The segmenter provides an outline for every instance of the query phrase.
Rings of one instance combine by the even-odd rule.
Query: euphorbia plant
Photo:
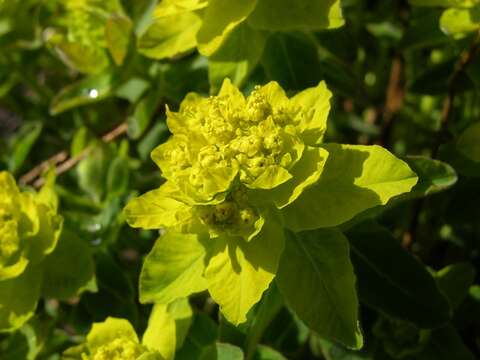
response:
[[[379,146],[324,144],[323,139],[326,128],[331,95],[324,82],[289,99],[276,81],[256,87],[247,98],[226,79],[217,96],[205,98],[193,93],[187,95],[178,112],[167,110],[167,124],[174,136],[152,152],[152,158],[160,168],[167,181],[159,188],[130,201],[124,211],[130,226],[148,229],[166,229],[166,234],[160,237],[144,264],[140,282],[140,297],[142,302],[166,303],[205,289],[220,306],[221,313],[234,325],[246,321],[248,311],[256,304],[277,274],[281,275],[279,286],[287,301],[302,319],[320,333],[343,341],[353,347],[361,347],[362,341],[358,326],[357,301],[354,289],[354,277],[348,258],[348,248],[341,233],[331,229],[313,233],[304,231],[338,226],[368,208],[385,204],[393,197],[409,191],[417,183],[417,177],[407,164]],[[314,266],[314,271],[329,269],[328,264],[338,257],[345,256],[337,282],[346,281],[345,287],[353,290],[343,301],[347,314],[337,319],[329,315],[321,322],[325,328],[315,328],[317,308],[310,311],[307,299],[300,303],[291,296],[303,297],[302,288],[316,286],[307,270],[300,271],[288,261],[305,252],[305,264],[315,255],[304,251],[313,239],[324,247],[333,259],[325,265]],[[281,259],[286,245],[288,250]]]

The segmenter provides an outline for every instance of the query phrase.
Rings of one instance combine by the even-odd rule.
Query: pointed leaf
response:
[[[358,301],[355,288],[355,276],[350,262],[348,242],[341,232],[335,229],[328,229],[298,233],[288,233],[285,249],[280,264],[276,280],[280,290],[289,306],[312,330],[325,337],[339,341],[352,348],[358,349],[362,347],[363,341],[358,322]]]
[[[336,28],[344,24],[341,7],[340,0],[324,0],[320,1],[302,0],[297,0],[293,1],[287,0],[260,0],[254,11],[248,19],[249,23],[255,28],[274,31],[306,31]]]
[[[378,205],[384,205],[393,197],[410,191],[417,182],[418,178],[405,162],[397,158],[385,149],[378,146],[326,144],[322,146],[328,151],[329,156],[319,181],[308,189],[294,202],[282,210],[286,226],[294,231],[336,226],[349,220],[359,213],[363,211]]]
[[[477,122],[469,127],[458,137],[456,146],[460,153],[461,153],[469,159],[475,162],[480,162],[480,122]]]
[[[158,351],[165,360],[173,360],[176,349],[183,341],[191,323],[192,311],[187,299],[183,298],[175,301],[170,304],[156,304],[153,308],[149,319],[148,326],[143,336],[142,343],[149,349]],[[181,338],[177,338],[180,334]]]
[[[30,266],[19,276],[12,279],[0,281],[0,331],[12,331],[19,328],[33,316],[39,299],[41,289],[43,274],[42,269],[37,266]]]
[[[193,234],[181,234],[172,232],[168,232],[159,238],[151,252],[145,259],[140,278],[140,299],[142,303],[153,302],[167,304],[179,298],[187,297],[191,294],[205,290],[207,286],[206,281],[203,276],[205,265],[206,247],[201,243],[209,241],[208,237],[201,236]]]
[[[205,272],[209,291],[212,297],[220,306],[221,313],[233,324],[237,325],[246,321],[246,315],[253,305],[257,303],[273,279],[276,273],[280,256],[283,250],[283,229],[272,221],[268,221],[257,236],[248,242],[236,237],[216,238],[216,248],[212,251],[213,255],[210,259]]]
[[[225,40],[228,34],[239,24],[244,21],[253,10],[258,0],[244,0],[240,1],[234,0],[210,0],[203,19],[203,24],[199,31],[197,36],[199,51],[206,56],[212,55],[221,45]]]
[[[388,231],[377,225],[370,223],[366,223],[347,232],[351,247],[351,254],[358,280],[358,291],[361,302],[391,316],[412,322],[423,328],[432,328],[444,324],[450,318],[450,309],[447,301],[437,287],[433,278],[423,265],[410,255]]]
[[[66,300],[79,294],[87,286],[94,276],[94,262],[89,248],[87,244],[70,231],[64,230],[55,251],[45,258],[44,263],[45,273],[42,288],[42,293],[44,297],[62,300]]]

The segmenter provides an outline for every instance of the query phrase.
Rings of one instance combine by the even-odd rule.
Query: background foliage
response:
[[[325,80],[334,95],[326,138],[329,142],[382,145],[406,161],[421,179],[411,193],[392,200],[385,208],[372,208],[341,227],[345,236],[333,233],[321,250],[311,238],[304,241],[327,267],[329,255],[349,249],[355,275],[365,347],[357,352],[312,332],[285,304],[276,287],[270,287],[244,324],[236,328],[219,315],[217,306],[203,293],[190,298],[191,309],[179,304],[155,312],[166,338],[176,334],[178,342],[156,345],[178,359],[356,359],[468,359],[480,358],[480,290],[477,272],[480,257],[480,127],[479,123],[480,59],[479,52],[480,6],[475,0],[341,0],[345,22],[333,11],[329,22],[316,13],[301,13],[302,2],[264,0],[254,15],[245,15],[252,1],[233,2],[219,13],[205,8],[205,1],[183,0],[181,10],[172,6],[175,1],[137,0],[0,0],[0,170],[9,170],[22,186],[39,188],[44,181],[40,174],[55,166],[59,211],[64,218],[64,245],[56,251],[82,254],[73,263],[60,256],[45,269],[43,296],[32,319],[16,332],[0,335],[0,359],[59,359],[65,349],[81,343],[93,324],[110,316],[128,319],[139,335],[145,333],[152,307],[138,303],[138,280],[142,263],[159,234],[153,231],[137,231],[126,226],[122,210],[129,198],[159,186],[162,176],[150,158],[150,151],[170,136],[165,123],[165,105],[176,110],[187,92],[216,93],[224,77],[229,77],[247,93],[255,86],[275,79],[290,95]],[[293,6],[278,22],[265,23],[265,17],[272,7]],[[302,301],[322,307],[323,288],[312,288]],[[340,289],[350,281],[333,272],[325,282]],[[292,270],[312,266],[306,262],[289,264]]]

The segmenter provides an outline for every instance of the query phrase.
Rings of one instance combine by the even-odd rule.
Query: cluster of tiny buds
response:
[[[19,247],[18,228],[18,224],[15,220],[13,214],[5,208],[0,207],[0,229],[2,233],[0,237],[0,260],[7,260],[18,251]]]
[[[127,338],[122,337],[116,339],[109,343],[100,347],[94,355],[92,360],[110,360],[114,359],[123,360],[134,360],[138,358],[144,351],[141,345]],[[89,359],[85,355],[85,360]]]
[[[254,209],[247,204],[247,196],[245,191],[243,188],[239,188],[231,193],[228,199],[221,203],[215,205],[199,206],[197,209],[199,213],[199,216],[203,223],[214,230],[234,230],[248,229],[254,224],[258,217]]]

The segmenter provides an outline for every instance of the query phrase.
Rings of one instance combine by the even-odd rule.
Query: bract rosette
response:
[[[275,81],[256,88],[246,97],[226,79],[218,95],[206,98],[194,93],[187,95],[178,112],[167,110],[167,124],[173,135],[168,141],[153,150],[152,157],[167,181],[159,188],[130,201],[124,212],[130,226],[148,229],[166,229],[167,233],[159,239],[144,264],[140,282],[140,301],[166,303],[199,291],[208,290],[226,318],[236,325],[245,321],[247,313],[260,298],[276,275],[284,245],[284,229],[295,232],[340,225],[366,209],[387,203],[390,198],[408,191],[417,183],[417,177],[406,164],[381,147],[329,144],[323,144],[330,104],[331,93],[324,82],[289,98]]]

